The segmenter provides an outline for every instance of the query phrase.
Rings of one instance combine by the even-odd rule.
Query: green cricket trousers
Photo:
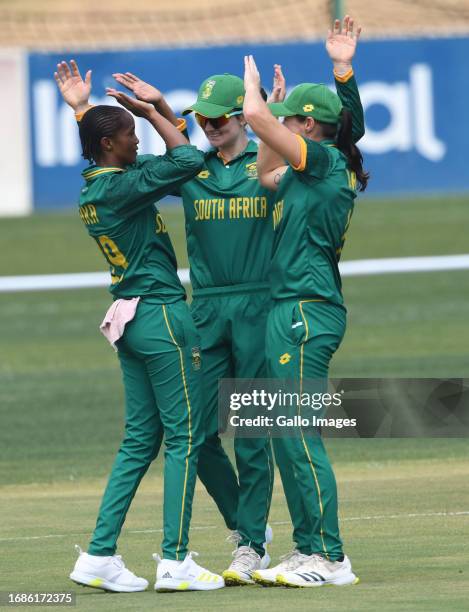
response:
[[[201,337],[203,366],[202,387],[206,438],[199,455],[198,475],[217,505],[229,529],[238,531],[241,537],[240,545],[252,546],[262,558],[264,552],[265,530],[271,503],[274,469],[269,435],[262,438],[234,438],[234,448],[238,478],[229,459],[224,450],[218,432],[218,381],[223,378],[261,378],[265,376],[265,331],[270,302],[268,287],[255,283],[199,290],[195,290],[191,310],[195,324]]]
[[[279,469],[290,515],[293,523],[293,539],[298,550],[307,555],[318,553],[333,561],[342,558],[342,542],[339,534],[337,488],[335,477],[320,434],[317,430],[310,431],[299,428],[295,435],[290,437],[278,437],[273,439],[275,459]],[[345,332],[346,318],[345,308],[322,300],[277,300],[270,311],[267,324],[266,353],[268,377],[299,381],[300,393],[305,379],[320,379],[326,391],[329,362],[339,346]]]
[[[164,559],[182,560],[187,552],[189,528],[197,468],[198,453],[204,438],[200,396],[201,376],[200,340],[185,300],[163,305],[150,298],[141,298],[134,319],[127,324],[123,336],[117,344],[125,389],[125,435],[117,455],[102,501],[95,530],[88,550],[89,554],[105,556],[115,554],[117,541],[129,507],[142,478],[158,453],[164,436],[165,453],[164,472],[164,531],[162,547]]]

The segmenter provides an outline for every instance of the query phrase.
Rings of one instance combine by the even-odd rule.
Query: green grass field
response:
[[[339,480],[343,539],[362,584],[344,589],[290,590],[249,587],[204,594],[157,594],[113,595],[79,587],[66,579],[75,559],[74,542],[85,547],[94,523],[101,493],[123,430],[123,393],[116,356],[96,329],[110,300],[105,289],[0,294],[0,590],[76,590],[79,610],[145,610],[157,607],[174,610],[217,610],[221,608],[272,610],[325,608],[329,611],[469,610],[469,488],[469,446],[466,440],[330,440],[328,446]],[[466,271],[344,278],[344,291],[350,317],[346,338],[333,363],[332,376],[468,377],[469,365],[469,285]],[[409,201],[362,201],[357,208],[344,252],[344,259],[468,253],[467,233],[469,215],[466,199],[449,198]],[[4,253],[0,260],[0,275],[95,271],[104,269],[102,258],[74,214],[43,214],[24,219],[1,219],[0,238]],[[152,581],[154,568],[150,553],[159,551],[162,495],[161,463],[158,459],[141,485],[120,541],[120,551],[131,568]],[[201,553],[201,563],[214,570],[222,571],[230,560],[231,548],[223,539],[228,535],[211,500],[200,487],[195,502],[191,548]],[[279,556],[291,548],[289,523],[280,483],[277,478],[271,517],[275,534],[271,555]],[[175,208],[163,211],[182,267],[187,265],[181,211]]]

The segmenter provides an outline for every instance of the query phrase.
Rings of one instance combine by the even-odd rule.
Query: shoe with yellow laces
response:
[[[152,555],[157,564],[155,590],[161,592],[184,591],[205,591],[223,588],[225,584],[222,577],[207,570],[197,564],[192,558],[199,555],[194,552],[189,552],[183,561],[163,559],[157,554]]]

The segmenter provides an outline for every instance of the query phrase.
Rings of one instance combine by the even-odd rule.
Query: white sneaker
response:
[[[309,555],[302,554],[297,550],[295,549],[279,558],[281,562],[277,565],[269,569],[260,568],[252,574],[252,579],[258,584],[265,586],[278,586],[276,579],[277,575],[295,570],[309,559]]]
[[[280,585],[291,587],[314,587],[326,585],[332,585],[341,586],[354,584],[358,584],[359,580],[352,571],[350,560],[345,556],[343,561],[337,561],[333,562],[329,561],[317,554],[312,554],[306,562],[299,566],[296,570],[278,574],[276,580]]]
[[[265,541],[263,545],[265,551],[264,555],[261,559],[260,569],[265,569],[269,567],[271,560],[271,558],[267,551],[267,545],[273,542],[273,531],[271,526],[267,523],[265,533]],[[236,529],[227,537],[227,541],[234,544],[238,546],[241,539],[240,533]]]
[[[157,563],[155,590],[160,592],[177,591],[205,591],[219,589],[226,586],[222,577],[207,570],[195,563],[193,557],[199,555],[194,552],[189,552],[183,561],[179,561],[163,559],[157,554],[153,554],[153,558]]]
[[[133,592],[144,591],[148,586],[148,582],[145,578],[138,577],[125,567],[124,561],[120,555],[108,556],[104,557],[92,555],[82,551],[77,544],[75,547],[79,555],[78,559],[70,576],[73,581],[79,584],[114,592]]]
[[[246,546],[240,546],[233,551],[233,555],[234,559],[227,570],[222,573],[226,586],[241,586],[249,584],[254,584],[252,577],[253,572],[260,569],[261,565],[261,557],[257,554],[253,548]]]

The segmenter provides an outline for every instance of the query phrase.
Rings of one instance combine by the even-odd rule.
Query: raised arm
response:
[[[91,92],[91,78],[92,70],[87,70],[84,81],[81,75],[77,63],[72,59],[69,66],[66,61],[61,61],[57,66],[57,71],[53,73],[60,92],[64,100],[74,111],[78,119],[91,107],[89,100]]]
[[[185,145],[189,144],[187,138],[181,133],[177,127],[155,109],[154,105],[138,100],[127,95],[112,88],[106,88],[106,93],[117,100],[125,108],[137,117],[141,117],[147,120],[155,129],[164,141],[169,150],[181,145]]]
[[[158,112],[181,131],[186,130],[186,120],[177,117],[165,99],[161,91],[130,72],[124,73],[114,73],[113,76],[117,82],[125,87],[133,93],[137,99],[149,103],[153,105]]]
[[[260,77],[253,56],[245,56],[245,75],[244,79],[246,93],[243,108],[244,117],[261,141],[258,157],[258,170],[260,181],[268,189],[276,190],[282,176],[287,168],[285,161],[295,166],[301,165],[301,145],[299,139],[273,116],[260,93]]]
[[[326,49],[333,63],[333,68],[337,93],[343,104],[352,113],[352,138],[355,143],[359,141],[365,133],[363,108],[361,102],[352,65],[352,61],[355,54],[361,31],[359,26],[354,32],[354,21],[348,14],[341,25],[340,20],[335,20],[332,30],[329,30],[326,42]]]

